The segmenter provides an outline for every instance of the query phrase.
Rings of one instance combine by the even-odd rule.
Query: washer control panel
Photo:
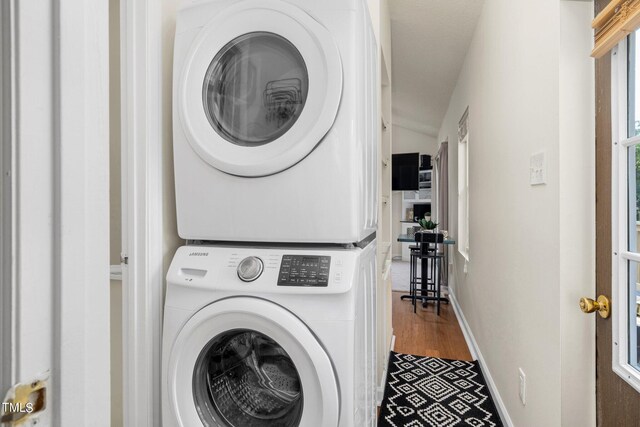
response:
[[[331,261],[331,256],[297,255],[287,255],[283,255],[278,277],[278,286],[298,286],[327,287],[329,278]]]

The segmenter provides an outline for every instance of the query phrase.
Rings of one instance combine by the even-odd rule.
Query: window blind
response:
[[[607,53],[624,38],[640,26],[640,0],[612,0],[595,18],[592,23],[592,27],[595,31],[594,38],[594,48],[591,55],[595,58],[601,57]]]

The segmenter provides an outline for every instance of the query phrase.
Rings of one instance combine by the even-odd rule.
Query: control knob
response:
[[[255,256],[251,256],[243,259],[239,264],[237,270],[238,277],[245,282],[250,282],[254,281],[259,278],[265,268],[261,259]]]

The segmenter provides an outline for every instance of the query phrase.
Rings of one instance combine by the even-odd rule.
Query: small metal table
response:
[[[400,234],[397,239],[398,242],[409,243],[415,243],[415,237],[407,234]],[[445,268],[444,275],[445,283],[447,283],[448,261],[448,256],[446,248],[444,254],[444,262]],[[443,240],[443,245],[452,245],[456,244],[455,239],[449,237]],[[436,299],[432,297],[420,297],[423,301],[423,306],[425,305],[425,301]],[[425,277],[426,271],[426,267],[425,263],[422,263],[422,277]],[[409,295],[405,295],[401,296],[401,300],[413,298]],[[448,303],[449,299],[441,296],[440,301]]]

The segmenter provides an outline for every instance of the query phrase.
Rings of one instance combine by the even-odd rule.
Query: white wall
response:
[[[381,0],[367,0],[367,4],[369,11],[374,32],[377,41],[380,46],[381,21]]]
[[[394,191],[392,194],[392,236],[396,236],[402,233],[402,225],[400,221],[404,219],[403,209],[404,211],[402,196],[402,191]],[[401,257],[402,255],[402,243],[397,241],[397,237],[392,242],[392,253],[394,258]]]
[[[591,92],[593,81],[586,45],[589,41],[588,9],[593,10],[591,3],[562,5],[556,0],[487,0],[437,140],[450,140],[450,194],[449,231],[455,238],[457,231],[457,123],[469,105],[470,260],[465,274],[463,257],[456,251],[453,258],[452,287],[513,423],[517,426],[593,425],[593,383],[589,380],[575,382],[579,371],[585,376],[593,376],[592,319],[579,320],[576,295],[580,283],[592,283],[593,207],[593,98]],[[545,151],[547,162],[547,186],[529,186],[530,155]],[[527,374],[527,406],[520,404],[518,372],[519,367]]]
[[[381,53],[386,58],[386,62],[384,65],[387,69],[387,73],[390,78],[391,74],[391,25],[388,0],[367,0],[367,3],[372,21],[374,32],[380,48]]]
[[[161,89],[162,93],[162,111],[163,123],[162,136],[164,169],[163,174],[163,185],[164,207],[163,211],[164,229],[164,266],[165,274],[178,247],[184,245],[184,241],[177,235],[177,227],[173,162],[173,137],[172,114],[173,55],[176,19],[178,7],[183,2],[179,0],[168,0],[162,2],[162,44],[163,48],[162,65],[163,84]]]
[[[392,153],[405,153],[418,152],[422,154],[429,154],[433,156],[437,153],[438,146],[437,142],[437,138],[423,133],[394,124],[393,127],[393,136]]]

